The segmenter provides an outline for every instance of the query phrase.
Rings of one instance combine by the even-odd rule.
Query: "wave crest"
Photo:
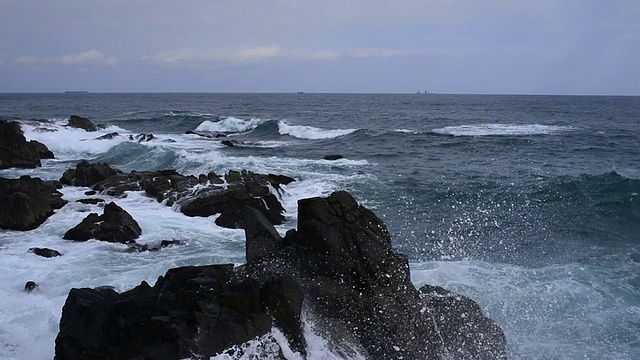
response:
[[[233,117],[229,117],[216,121],[206,120],[200,123],[195,130],[196,131],[223,133],[233,132],[234,133],[250,131],[266,121],[258,118],[253,118],[249,120],[245,120]]]
[[[434,133],[443,135],[464,136],[508,136],[531,135],[548,135],[571,131],[576,129],[570,126],[531,124],[503,124],[488,123],[484,124],[477,124],[467,125],[449,126],[431,130]]]
[[[308,139],[313,140],[334,138],[350,134],[358,130],[359,129],[323,129],[310,126],[296,125],[288,125],[283,120],[278,123],[279,127],[279,133],[282,135],[287,135],[301,139]]]

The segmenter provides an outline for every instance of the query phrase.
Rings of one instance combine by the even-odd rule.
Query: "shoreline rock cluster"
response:
[[[229,348],[269,333],[274,325],[282,331],[294,351],[306,356],[306,343],[302,320],[303,313],[312,313],[317,332],[326,339],[339,355],[349,356],[355,350],[368,359],[506,359],[506,339],[500,327],[483,315],[479,305],[468,298],[428,284],[417,290],[411,281],[407,256],[393,252],[390,235],[381,219],[343,190],[329,196],[298,200],[298,226],[281,236],[273,226],[284,223],[284,209],[278,199],[286,185],[295,180],[284,175],[258,174],[247,171],[231,171],[223,176],[212,173],[195,176],[182,175],[173,170],[125,173],[104,163],[96,164],[83,161],[65,172],[59,182],[23,176],[19,179],[0,179],[0,229],[33,230],[67,202],[58,190],[62,185],[91,187],[92,192],[123,198],[130,191],[139,191],[169,206],[174,206],[187,216],[207,216],[218,214],[216,225],[244,229],[246,240],[246,263],[240,266],[229,264],[181,267],[170,269],[152,286],[144,281],[133,289],[120,293],[109,287],[71,289],[64,305],[56,345],[56,360],[126,358],[169,359],[213,356]],[[111,202],[104,206],[104,214],[92,213],[65,234],[64,239],[85,241],[91,238],[128,244],[133,251],[153,250],[180,242],[167,240],[157,247],[145,247],[134,242],[143,230],[125,210]],[[10,146],[0,147],[0,165],[25,166],[22,162],[1,160],[14,156],[16,149],[25,149],[26,140],[14,123],[0,122],[0,135],[18,140]],[[33,248],[29,251],[44,257],[61,256],[55,249]],[[85,120],[74,118],[75,126],[95,131]],[[38,285],[31,281],[24,286],[26,291],[34,290]]]

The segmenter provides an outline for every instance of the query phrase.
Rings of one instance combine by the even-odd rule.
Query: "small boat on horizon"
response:
[[[65,90],[65,93],[68,94],[75,94],[88,93],[88,91],[86,90]]]

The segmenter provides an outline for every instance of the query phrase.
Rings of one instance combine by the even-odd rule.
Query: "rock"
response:
[[[455,354],[450,358],[459,359],[506,359],[506,339],[500,327],[492,320],[484,316],[479,305],[467,297],[452,293],[442,287],[426,285],[419,289],[424,307],[430,312],[440,331],[439,333],[444,343],[445,351],[449,354]]]
[[[139,134],[137,135],[129,135],[129,140],[140,142],[147,142],[152,140],[156,138],[155,137],[153,134]]]
[[[96,193],[98,192],[94,190],[91,190],[84,192],[84,195],[91,196],[98,194]]]
[[[329,160],[332,161],[341,159],[345,158],[341,155],[337,154],[332,154],[323,156],[324,161],[325,160]]]
[[[233,276],[234,265],[211,265],[198,267],[183,267],[170,270],[151,287],[145,281],[130,291],[120,294],[112,290],[72,289],[67,297],[60,322],[60,330],[56,339],[56,359],[174,359],[210,357],[236,344],[240,344],[270,331],[272,324],[271,317],[262,311],[260,300],[260,289],[253,280]]]
[[[25,283],[24,290],[27,292],[32,292],[32,291],[37,289],[38,285],[38,284],[33,281],[29,281]]]
[[[119,136],[119,133],[117,132],[111,132],[113,133],[109,133],[96,138],[96,140],[107,140],[112,139]]]
[[[0,169],[11,168],[35,168],[41,166],[40,158],[54,158],[53,154],[45,145],[34,140],[27,142],[23,134],[20,124],[17,122],[11,122],[0,120]]]
[[[128,244],[128,250],[131,252],[138,252],[151,251],[149,252],[157,251],[163,248],[174,245],[182,245],[185,243],[180,240],[162,240],[160,244],[154,245],[142,244],[136,243],[132,243]]]
[[[228,147],[232,147],[236,146],[234,141],[227,140],[223,140],[222,139],[221,144],[224,145]]]
[[[100,216],[96,213],[89,214],[82,222],[66,232],[63,238],[67,240],[82,241],[86,241],[93,238],[103,241],[121,243],[131,243],[142,234],[141,228],[132,216],[113,202],[104,206],[104,213]]]
[[[91,204],[96,205],[96,204],[105,202],[105,200],[101,198],[86,198],[84,199],[80,199],[76,200],[76,202],[86,204]]]
[[[95,358],[149,358],[166,359],[198,357],[206,358],[269,332],[273,323],[285,334],[292,348],[304,357],[306,347],[301,317],[303,302],[313,318],[315,330],[329,342],[328,347],[339,349],[357,349],[366,359],[506,359],[506,341],[500,328],[492,321],[483,316],[478,305],[469,299],[435,287],[423,287],[419,292],[411,282],[407,257],[393,252],[388,231],[380,219],[371,211],[359,205],[350,194],[340,191],[327,197],[299,200],[298,229],[288,231],[283,239],[260,210],[244,208],[245,233],[247,238],[247,262],[244,266],[222,265],[194,266],[171,269],[152,287],[145,282],[129,291],[119,294],[112,290],[72,289],[64,305],[56,347],[56,359]]]
[[[114,175],[123,173],[117,169],[112,169],[107,163],[98,163],[92,164],[85,160],[82,160],[77,164],[75,169],[69,169],[64,172],[60,182],[63,184],[77,186],[85,186],[89,187]]]
[[[98,127],[94,124],[87,118],[82,117],[74,115],[71,115],[68,122],[67,126],[69,126],[75,128],[79,128],[84,130],[88,132],[93,132],[98,130]]]
[[[56,183],[52,182],[45,182],[38,178],[32,178],[28,176],[23,176],[18,179],[8,179],[0,177],[0,229],[23,230],[31,230],[36,228],[41,224],[58,209],[59,209],[68,202],[62,198],[62,194],[56,190]]]
[[[43,248],[33,247],[35,248],[30,248],[28,251],[40,256],[48,258],[61,256],[62,255],[59,251],[52,249],[47,248]]]

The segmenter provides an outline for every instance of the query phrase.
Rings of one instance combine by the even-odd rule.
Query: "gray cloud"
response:
[[[283,0],[263,1],[254,0],[177,2],[166,0],[108,0],[54,2],[45,0],[4,1],[0,18],[1,77],[10,79],[0,85],[0,91],[14,91],[10,84],[42,84],[30,68],[40,68],[39,79],[50,78],[56,82],[91,81],[129,85],[131,90],[141,89],[138,85],[122,80],[135,78],[146,84],[154,83],[150,77],[175,78],[170,84],[159,83],[157,90],[170,91],[175,87],[186,91],[190,85],[200,91],[225,91],[233,85],[243,89],[298,89],[303,81],[306,90],[348,91],[413,91],[424,84],[434,84],[433,91],[464,92],[497,92],[640,93],[640,76],[633,62],[640,57],[640,4],[637,0],[585,1],[579,3],[569,0],[396,0],[327,0],[320,2]],[[83,68],[83,74],[67,73],[70,68]],[[273,79],[266,75],[278,71],[279,76]]]

